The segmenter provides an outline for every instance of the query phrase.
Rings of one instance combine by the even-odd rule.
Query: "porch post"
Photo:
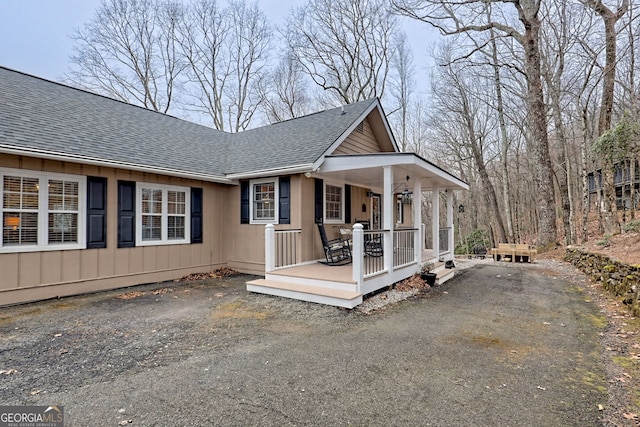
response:
[[[352,276],[353,280],[356,284],[356,292],[361,293],[361,287],[364,275],[364,266],[363,262],[364,254],[364,237],[363,226],[360,222],[353,225],[352,240],[352,263],[353,261]]]
[[[383,229],[387,231],[384,232],[383,245],[383,260],[385,270],[390,274],[393,270],[393,222],[394,203],[393,196],[393,166],[383,166],[384,173],[383,188],[384,193],[383,206]]]
[[[449,261],[454,259],[455,244],[454,237],[454,231],[453,208],[453,190],[447,190],[447,207],[446,205],[447,226],[449,230],[448,239],[448,247],[450,252],[447,258]]]
[[[439,260],[439,250],[440,246],[439,241],[439,217],[440,207],[439,188],[435,187],[432,190],[432,235],[433,249],[436,260]]]
[[[414,197],[413,204],[413,227],[418,231],[415,231],[414,244],[415,259],[419,267],[421,263],[421,253],[424,245],[422,237],[422,200],[422,189],[420,180],[415,180],[413,188],[413,193]]]
[[[273,224],[267,224],[265,227],[265,273],[272,272],[275,268],[275,229]]]

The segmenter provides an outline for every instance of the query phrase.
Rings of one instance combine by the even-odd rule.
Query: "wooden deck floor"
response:
[[[294,277],[300,277],[312,279],[327,280],[344,283],[354,284],[352,270],[352,264],[337,266],[331,266],[316,262],[276,270],[271,273],[275,275]],[[421,256],[422,262],[434,261],[432,250],[423,250]]]

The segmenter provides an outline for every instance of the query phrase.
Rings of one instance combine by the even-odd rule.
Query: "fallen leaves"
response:
[[[211,272],[196,273],[185,276],[179,279],[175,279],[174,282],[203,280],[206,279],[233,276],[238,274],[237,271],[230,268],[224,268],[218,269]]]
[[[430,287],[418,274],[414,274],[414,275],[406,279],[395,285],[395,289],[401,292],[405,292],[410,291],[414,289],[430,289]]]
[[[115,298],[119,299],[128,300],[136,298],[145,295],[145,292],[135,291],[131,292],[130,292],[118,295]]]

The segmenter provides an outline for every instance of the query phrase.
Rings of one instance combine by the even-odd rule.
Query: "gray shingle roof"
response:
[[[254,171],[264,169],[276,169],[288,166],[313,163],[371,106],[377,100],[371,99],[294,119],[247,131],[237,134],[233,142],[233,148],[230,152],[227,167],[227,173],[236,173]]]
[[[29,150],[43,150],[61,155],[87,157],[105,161],[200,174],[221,178],[230,173],[239,173],[313,163],[377,100],[370,100],[344,106],[344,115],[338,108],[235,134],[231,134],[56,83],[0,67],[0,145]]]

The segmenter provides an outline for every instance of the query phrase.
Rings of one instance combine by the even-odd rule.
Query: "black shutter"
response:
[[[315,224],[322,224],[324,215],[323,214],[323,199],[324,187],[322,179],[316,178],[315,181]]]
[[[344,211],[345,219],[345,223],[351,223],[351,186],[347,184],[345,184],[345,213]]]
[[[107,193],[107,179],[102,177],[87,177],[87,236],[86,247],[90,249],[97,248],[106,248],[106,215]]]
[[[135,247],[135,216],[136,186],[135,182],[127,181],[118,181],[118,248]]]
[[[249,224],[250,222],[249,204],[250,200],[250,190],[248,181],[242,181],[240,184],[241,198],[240,202],[241,214],[241,224]]]
[[[280,177],[279,182],[279,224],[290,224],[290,176]]]
[[[191,188],[191,243],[203,243],[203,188]]]

